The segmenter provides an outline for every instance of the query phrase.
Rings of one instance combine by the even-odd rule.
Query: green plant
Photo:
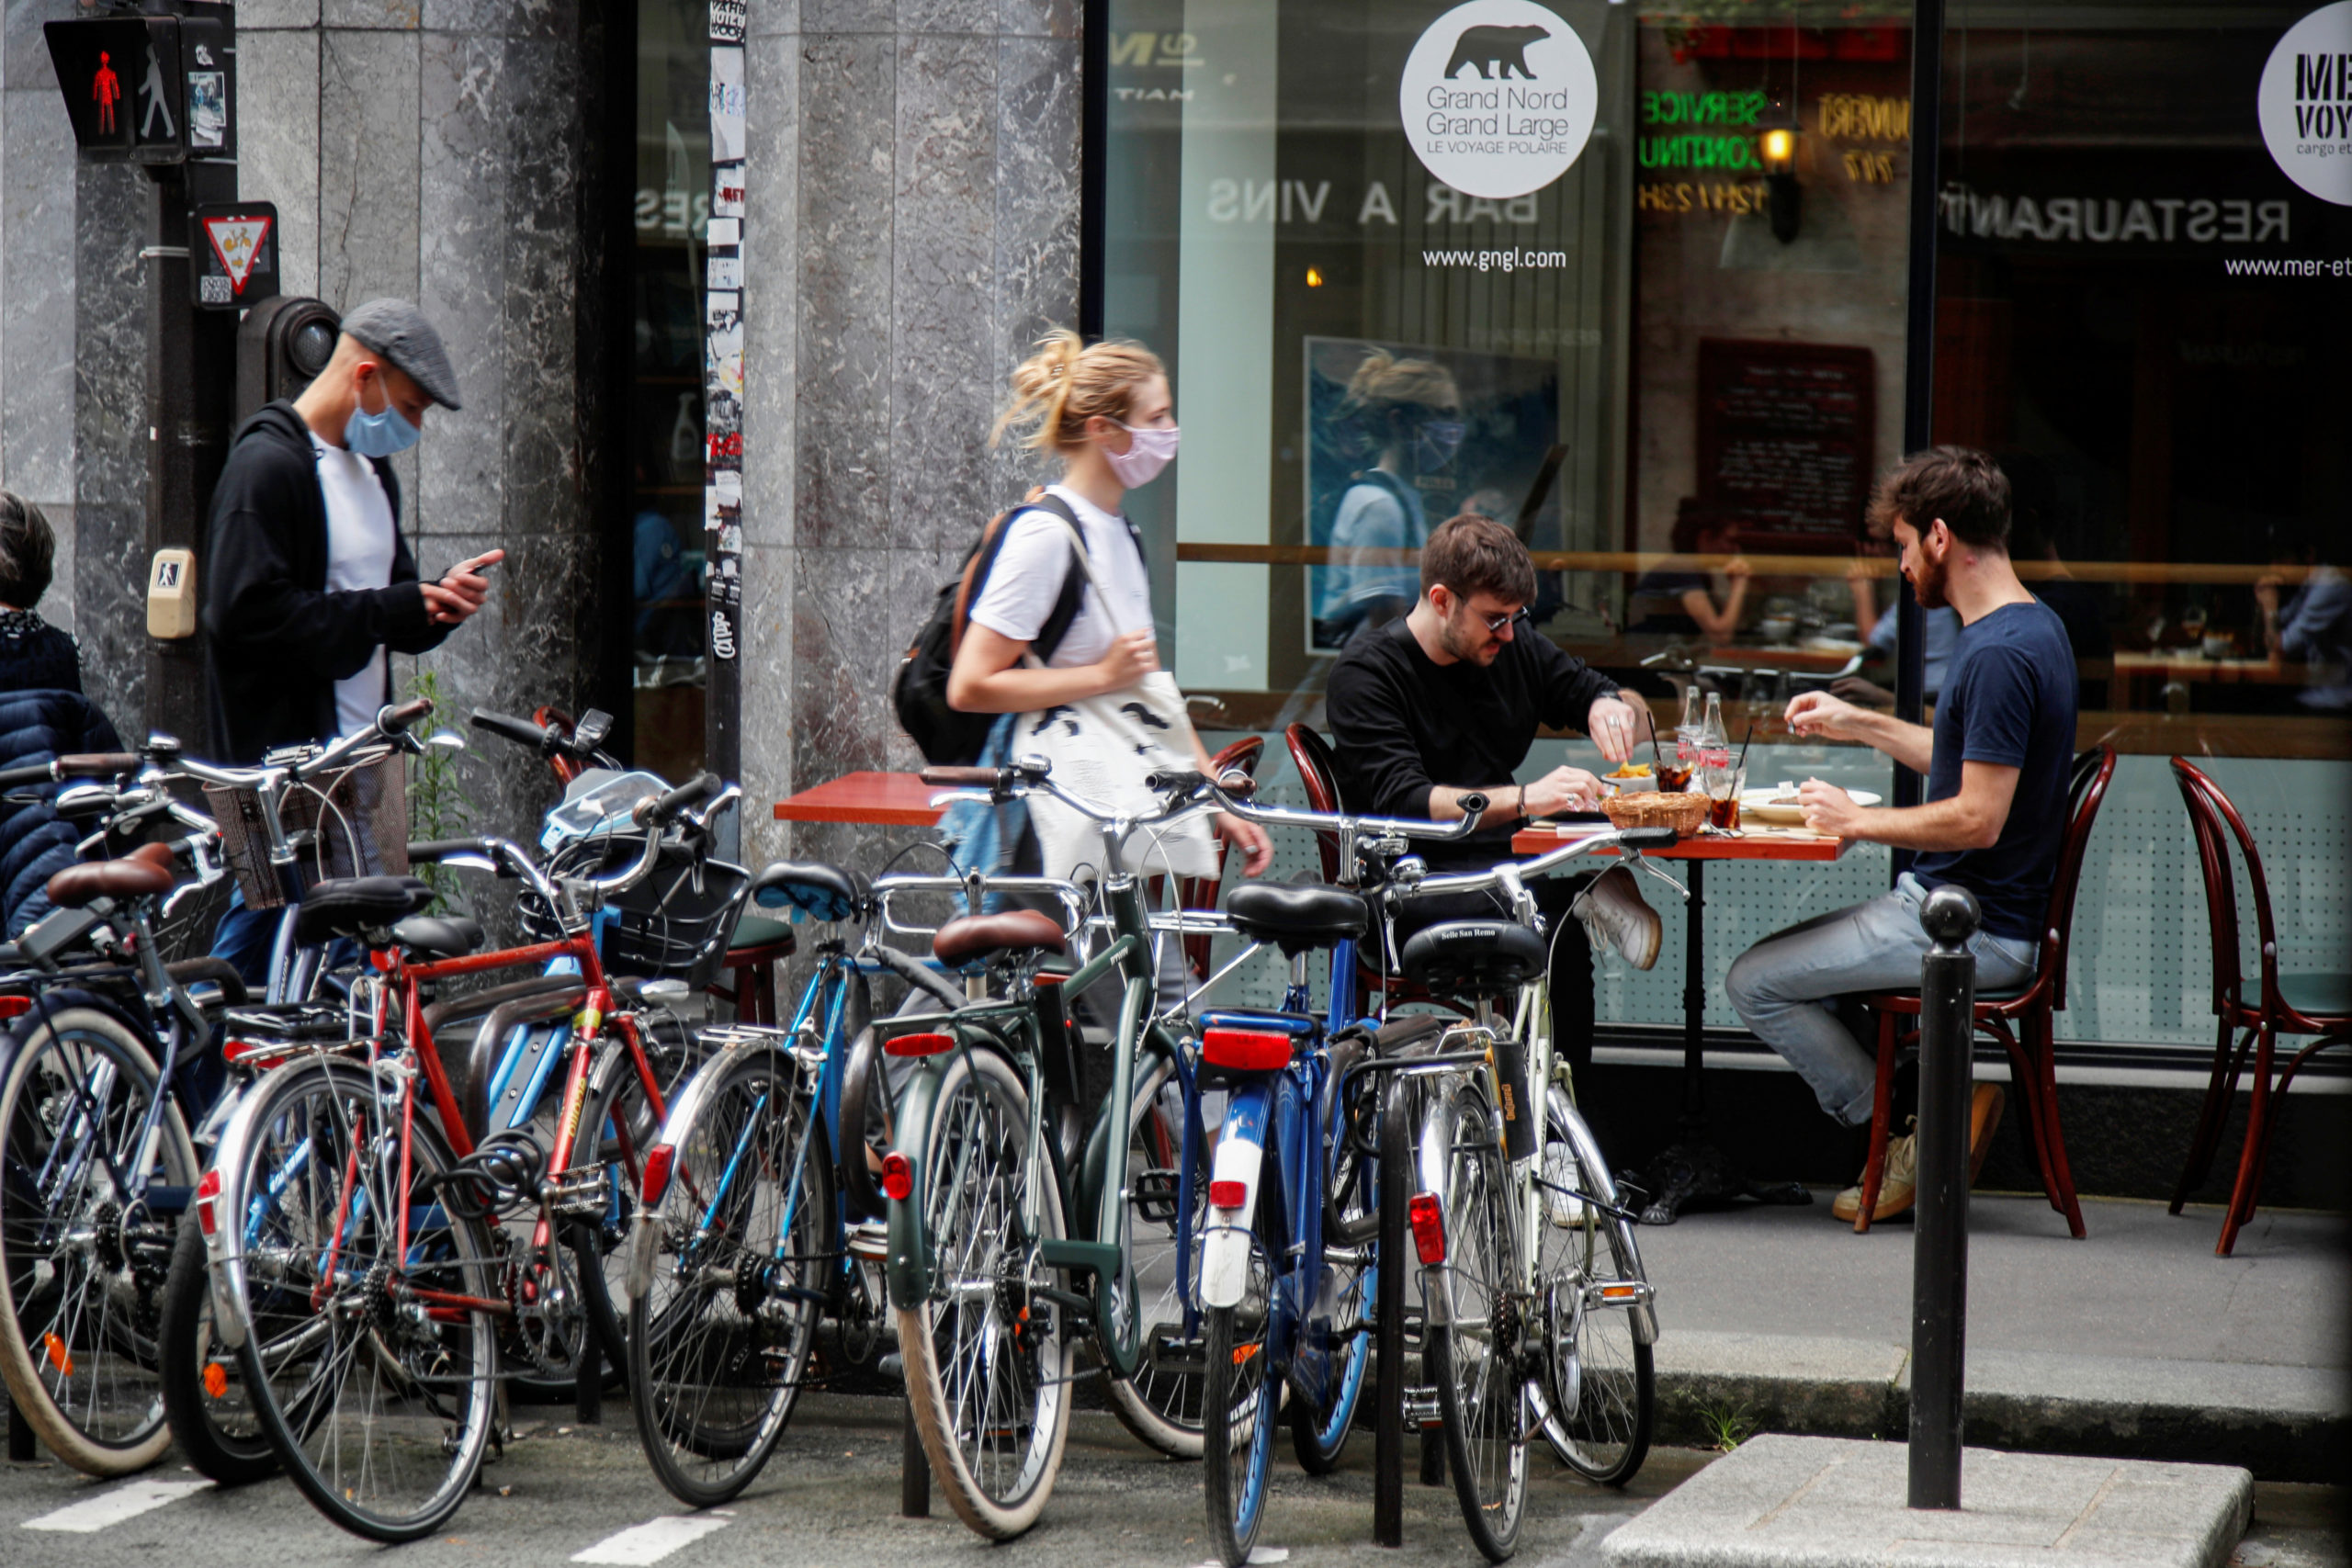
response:
[[[478,809],[459,770],[458,753],[439,748],[431,748],[409,757],[406,784],[410,838],[414,840],[463,837],[471,832]],[[436,905],[455,910],[465,902],[464,887],[451,868],[429,863],[413,869],[436,892]],[[419,669],[409,684],[408,698],[425,697],[439,710],[447,699],[435,671]]]
[[[1700,1420],[1712,1447],[1720,1453],[1731,1453],[1758,1430],[1758,1423],[1750,1407],[1744,1403],[1735,1406],[1702,1406],[1699,1412]]]

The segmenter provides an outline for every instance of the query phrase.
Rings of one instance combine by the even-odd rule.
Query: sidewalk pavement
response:
[[[2176,1218],[2155,1202],[2084,1199],[2087,1237],[2076,1242],[2042,1199],[1977,1193],[1971,1207],[1965,1433],[1971,1446],[2243,1465],[2263,1480],[2337,1482],[2352,1466],[2352,1235],[2342,1216],[2260,1211],[2229,1259],[2213,1256],[2220,1209],[2193,1206]],[[1639,1232],[1648,1276],[1658,1291],[1659,1441],[1712,1446],[1726,1419],[1758,1431],[1900,1438],[1907,1418],[1912,1251],[1908,1216],[1860,1235],[1830,1218],[1826,1190],[1806,1208],[1743,1207],[1687,1214],[1675,1225]]]

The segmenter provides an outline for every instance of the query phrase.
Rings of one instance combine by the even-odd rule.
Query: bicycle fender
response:
[[[722,1047],[705,1061],[670,1098],[664,1119],[653,1146],[673,1146],[690,1131],[709,1094],[747,1049],[766,1049],[765,1042],[736,1042]],[[652,1210],[640,1206],[631,1225],[629,1263],[626,1279],[627,1298],[632,1303],[642,1299],[650,1289],[659,1258],[663,1216],[673,1202],[692,1202],[692,1195],[674,1186]],[[605,1071],[634,1070],[634,1065],[625,1054],[614,1057]],[[594,1096],[603,1085],[592,1082],[590,1093]]]
[[[1240,1182],[1244,1191],[1238,1206],[1209,1206],[1203,1242],[1202,1299],[1210,1308],[1239,1305],[1247,1292],[1252,1247],[1252,1224],[1272,1094],[1272,1080],[1260,1077],[1232,1091],[1214,1156],[1211,1190],[1223,1182]]]
[[[1620,1205],[1619,1193],[1602,1153],[1582,1119],[1572,1112],[1572,1104],[1558,1085],[1549,1086],[1548,1092],[1563,1112],[1562,1124],[1568,1132],[1576,1157],[1586,1179],[1592,1183],[1595,1195],[1612,1206]],[[1645,1300],[1627,1308],[1634,1339],[1642,1345],[1656,1345],[1658,1330],[1655,1303]],[[1634,1227],[1624,1220],[1612,1218],[1611,1224],[1627,1258],[1640,1277],[1645,1280]]]
[[[944,1056],[930,1058],[908,1079],[899,1109],[895,1151],[905,1155],[910,1164],[911,1184],[909,1199],[889,1201],[888,1250],[884,1270],[891,1306],[899,1310],[913,1310],[927,1302],[932,1283],[932,1250],[922,1210],[928,1138],[943,1076],[936,1064],[954,1058]]]
[[[243,1215],[246,1208],[239,1180],[255,1129],[258,1105],[266,1097],[248,1090],[227,1123],[207,1171],[218,1174],[220,1184],[212,1204],[216,1223],[209,1231],[198,1225],[206,1247],[209,1284],[214,1306],[212,1335],[232,1350],[241,1348],[247,1336],[247,1281],[244,1264]],[[275,1070],[310,1070],[299,1062]]]
[[[1442,1203],[1447,1190],[1447,1176],[1453,1142],[1463,1134],[1457,1124],[1462,1100],[1457,1094],[1447,1094],[1437,1112],[1423,1117],[1414,1157],[1418,1166],[1416,1191],[1439,1194]],[[1453,1252],[1458,1239],[1453,1235],[1460,1217],[1450,1211],[1442,1215],[1448,1231],[1447,1261],[1433,1267],[1422,1267],[1425,1322],[1431,1326],[1445,1326],[1453,1322]],[[1489,1136],[1486,1128],[1479,1128],[1473,1135]]]

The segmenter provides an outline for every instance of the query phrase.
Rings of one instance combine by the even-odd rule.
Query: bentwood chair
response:
[[[2242,815],[2210,775],[2181,756],[2170,759],[2197,843],[2209,910],[2217,1039],[2209,1086],[2187,1162],[2169,1207],[2174,1214],[2208,1176],[2250,1052],[2254,1069],[2249,1116],[2233,1192],[2216,1248],[2217,1255],[2230,1256],[2240,1231],[2255,1212],[2276,1126],[2271,1100],[2285,1094],[2298,1071],[2318,1051],[2352,1041],[2352,975],[2331,972],[2281,973],[2272,905],[2260,857]],[[2259,942],[2260,975],[2251,980],[2244,974],[2233,840],[2246,879]],[[2319,1037],[2296,1054],[2272,1080],[2277,1034]]]
[[[2054,1071],[2054,1016],[2065,1007],[2071,920],[2087,842],[2116,765],[2116,749],[2104,743],[2075,757],[2070,776],[2068,818],[2032,976],[2021,987],[1978,992],[1973,1009],[1974,1027],[1998,1040],[2008,1055],[2029,1148],[2051,1206],[2066,1219],[2074,1238],[2086,1235],[2061,1133]],[[1883,1185],[1892,1119],[1892,1089],[1900,1045],[1917,1037],[1917,1023],[1904,1031],[1899,1021],[1917,1018],[1922,1004],[1917,991],[1870,995],[1863,1001],[1877,1018],[1877,1069],[1870,1147],[1855,1231],[1867,1232]]]
[[[1210,758],[1211,775],[1216,778],[1235,770],[1254,778],[1264,750],[1264,739],[1253,734],[1234,741]],[[1207,877],[1187,877],[1179,881],[1180,907],[1186,909],[1215,909],[1219,904],[1220,880]],[[1206,978],[1211,967],[1212,937],[1205,933],[1184,935],[1182,944],[1187,962],[1196,980]]]

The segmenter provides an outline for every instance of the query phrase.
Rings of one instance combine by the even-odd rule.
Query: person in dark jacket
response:
[[[120,742],[110,722],[83,694],[77,648],[70,635],[46,623],[34,607],[49,587],[52,571],[54,536],[40,508],[9,492],[0,490],[0,769],[50,761],[62,754],[120,750]],[[46,803],[0,804],[0,924],[11,941],[51,909],[45,886],[51,875],[76,862],[77,831]]]
[[[379,299],[352,310],[329,365],[296,400],[268,403],[239,427],[212,500],[201,615],[212,696],[211,753],[219,761],[249,766],[269,750],[363,729],[391,695],[389,653],[420,654],[435,647],[484,604],[489,585],[481,571],[503,558],[493,549],[424,582],[399,527],[400,489],[388,459],[416,442],[429,405],[460,408],[456,378],[437,333],[413,304]],[[266,978],[271,922],[245,908],[234,897],[212,948],[256,984]]]

